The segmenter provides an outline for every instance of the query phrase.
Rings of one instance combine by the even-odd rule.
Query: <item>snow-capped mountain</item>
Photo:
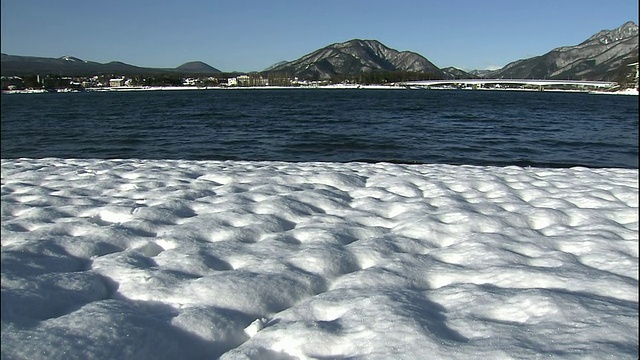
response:
[[[478,76],[455,67],[448,67],[440,69],[447,74],[446,79],[465,79],[474,78]]]
[[[376,40],[365,40],[355,39],[340,43],[335,43],[307,54],[296,60],[274,66],[268,71],[285,73],[306,78],[328,79],[335,75],[349,75],[377,71],[404,71],[430,73],[437,77],[445,77],[444,73],[426,58],[414,52],[406,51],[399,51],[388,47]]]
[[[66,61],[75,62],[87,63],[87,61],[85,61],[76,57],[70,56],[64,56],[59,59],[61,59]]]
[[[618,28],[611,30],[603,30],[593,35],[578,45],[558,47],[543,55],[515,61],[498,70],[483,74],[487,78],[521,78],[599,80],[618,81],[629,73],[628,64],[638,61],[638,26],[632,22],[627,22]]]

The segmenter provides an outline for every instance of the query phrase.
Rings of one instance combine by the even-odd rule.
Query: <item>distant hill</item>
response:
[[[94,62],[85,61],[75,57],[67,56],[56,58],[35,57],[27,56],[9,55],[2,53],[0,58],[1,64],[0,70],[2,75],[24,75],[51,74],[65,74],[77,72],[77,73],[89,75],[104,67],[104,65]]]
[[[439,78],[443,78],[446,74],[424,57],[416,53],[408,51],[399,51],[390,48],[376,40],[365,40],[355,39],[346,42],[332,44],[312,52],[293,61],[276,64],[268,69],[268,71],[285,73],[303,78],[313,78],[321,80],[329,79],[336,75],[349,75],[379,71],[385,71],[389,72],[402,71],[429,73]]]
[[[480,69],[476,69],[468,72],[471,76],[472,77],[485,78],[489,77],[487,75],[495,71],[495,70]]]
[[[205,74],[220,73],[221,71],[203,62],[199,61],[192,62],[188,62],[177,67],[175,70],[180,72],[191,73],[200,73]]]
[[[445,79],[468,79],[478,77],[470,73],[454,67],[447,67],[441,69],[446,75]]]
[[[201,74],[205,75],[219,73],[220,71],[202,62],[197,61],[184,64],[176,68],[157,68],[139,67],[116,61],[109,62],[104,64],[91,61],[85,61],[75,57],[69,56],[65,56],[58,58],[52,58],[10,55],[2,53],[0,58],[1,62],[1,74],[4,76],[16,76],[41,75],[48,74],[66,76],[85,76],[105,74],[132,75],[181,73],[182,74]]]
[[[482,77],[491,78],[517,78],[560,79],[618,81],[630,71],[628,64],[638,61],[638,26],[632,22],[628,22],[616,29],[600,31],[578,45],[572,46],[565,46],[554,49],[543,55],[511,62],[501,69],[484,73]]]

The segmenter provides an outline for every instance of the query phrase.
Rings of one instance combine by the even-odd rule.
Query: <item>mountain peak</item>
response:
[[[352,75],[377,71],[403,71],[429,73],[437,77],[443,77],[444,73],[427,59],[417,53],[405,51],[400,52],[387,46],[376,40],[353,39],[340,43],[335,43],[303,56],[299,59],[274,66],[270,71],[286,72],[300,77],[307,78],[329,79],[337,75]]]
[[[376,40],[362,39],[352,39],[344,42],[335,44],[335,45],[344,46],[380,46],[380,45],[384,46],[382,43]]]
[[[582,44],[588,43],[595,42],[606,45],[610,44],[614,42],[630,38],[638,35],[638,27],[633,21],[629,21],[617,28],[612,30],[602,30],[592,36]]]
[[[76,57],[70,56],[63,56],[58,59],[73,62],[79,62],[86,63],[87,61],[82,60]]]
[[[201,61],[191,61],[193,62],[188,62],[181,65],[176,68],[176,70],[194,73],[217,73],[221,72],[221,71]]]

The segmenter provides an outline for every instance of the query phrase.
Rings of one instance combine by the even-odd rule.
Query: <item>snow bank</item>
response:
[[[573,168],[563,169],[429,165],[111,160],[2,159],[2,357],[38,359],[66,358],[173,359],[191,358],[256,359],[323,358],[413,359],[436,358],[517,358],[543,356],[570,358],[638,358],[638,170]]]

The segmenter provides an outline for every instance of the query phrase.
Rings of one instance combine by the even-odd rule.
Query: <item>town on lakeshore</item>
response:
[[[545,80],[527,79],[464,79],[409,81],[370,83],[364,83],[345,80],[338,82],[327,80],[308,80],[295,78],[280,78],[275,81],[257,74],[245,74],[223,77],[208,76],[204,77],[161,77],[160,81],[155,77],[132,76],[128,77],[123,75],[115,77],[100,75],[84,77],[55,76],[9,77],[2,76],[2,94],[22,93],[75,92],[89,91],[93,92],[114,91],[233,89],[313,88],[338,89],[431,89],[496,90],[547,91],[565,91],[638,95],[638,63],[634,63],[636,70],[635,81],[637,86],[623,88],[615,82]]]

